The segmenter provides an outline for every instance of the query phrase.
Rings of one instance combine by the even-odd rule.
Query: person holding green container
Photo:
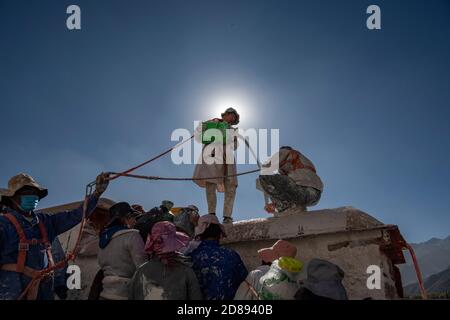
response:
[[[202,156],[196,164],[193,176],[194,182],[200,187],[205,188],[209,214],[216,214],[217,198],[216,191],[225,192],[223,214],[223,223],[232,223],[232,214],[238,182],[236,175],[236,164],[234,160],[234,151],[238,146],[237,136],[233,134],[236,130],[233,126],[237,125],[240,121],[240,117],[237,111],[233,108],[228,108],[221,114],[221,118],[216,118],[203,122],[197,127],[194,135],[196,140],[203,144],[202,152]]]

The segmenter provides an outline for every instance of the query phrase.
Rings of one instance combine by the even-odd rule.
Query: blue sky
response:
[[[28,172],[50,189],[49,195],[40,205],[44,207],[82,199],[85,185],[101,171],[122,170],[153,156],[172,145],[170,135],[175,128],[193,129],[193,121],[211,117],[223,104],[234,103],[243,111],[242,128],[280,128],[281,144],[297,147],[314,161],[325,184],[323,196],[317,208],[333,208],[351,204],[386,223],[398,224],[407,239],[414,242],[450,235],[449,101],[450,96],[450,4],[447,0],[420,1],[299,1],[273,0],[105,1],[43,1],[0,0],[0,118],[3,135],[0,162],[0,184],[5,187],[9,177],[19,172]],[[113,182],[105,196],[151,207],[168,197],[178,205],[197,204],[205,213],[206,207],[203,191],[191,182],[149,182],[123,178]],[[235,210],[236,219],[265,217],[262,196],[254,187],[255,175],[240,178]],[[191,176],[193,166],[174,166],[167,156],[138,172],[144,174],[166,176]],[[82,11],[82,31],[69,31],[66,27],[66,6],[78,4]],[[382,14],[382,30],[370,31],[366,28],[366,8],[371,4],[379,4]],[[255,166],[239,166],[244,171]]]

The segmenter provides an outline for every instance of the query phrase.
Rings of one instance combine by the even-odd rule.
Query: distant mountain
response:
[[[414,250],[424,279],[430,276],[438,273],[446,269],[450,266],[450,236],[444,239],[433,238],[425,242],[416,244],[411,244]],[[417,282],[417,279],[411,258],[408,252],[404,251],[406,263],[398,266],[401,272],[403,285],[405,286]]]
[[[441,294],[446,293],[450,294],[450,267],[445,270],[433,275],[429,277],[424,281],[424,285],[426,290],[428,294]],[[404,296],[416,296],[420,295],[419,285],[416,283],[404,287]]]

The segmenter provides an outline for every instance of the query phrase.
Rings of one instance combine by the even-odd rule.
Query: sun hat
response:
[[[240,116],[237,111],[233,108],[227,108],[221,115],[222,117],[227,114],[232,113],[235,115],[235,121],[229,124],[231,125],[237,125],[240,121]]]
[[[39,184],[29,175],[24,173],[19,174],[14,176],[8,181],[8,189],[0,189],[0,197],[13,197],[16,193],[18,191],[24,187],[32,187],[38,190],[39,194],[38,195],[40,200],[48,195],[48,190]]]
[[[283,240],[279,240],[271,247],[258,250],[258,254],[261,259],[266,262],[272,262],[282,257],[288,257],[295,258],[297,253],[297,249],[294,245],[287,241]]]
[[[345,273],[340,267],[328,261],[319,259],[314,259],[309,262],[307,269],[307,279],[303,281],[301,286],[309,290],[314,294],[318,296],[325,297],[336,300],[346,300],[348,299],[346,290],[342,283]]]
[[[208,214],[201,216],[198,221],[198,223],[195,229],[195,237],[200,235],[204,233],[206,229],[211,225],[209,224],[215,224],[219,225],[222,231],[224,237],[226,237],[225,229],[216,216],[217,215],[211,214]]]

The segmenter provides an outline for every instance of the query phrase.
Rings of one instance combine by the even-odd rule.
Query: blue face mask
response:
[[[23,195],[20,197],[21,201],[20,206],[23,211],[28,212],[35,210],[37,208],[39,201],[39,197],[35,195]]]

